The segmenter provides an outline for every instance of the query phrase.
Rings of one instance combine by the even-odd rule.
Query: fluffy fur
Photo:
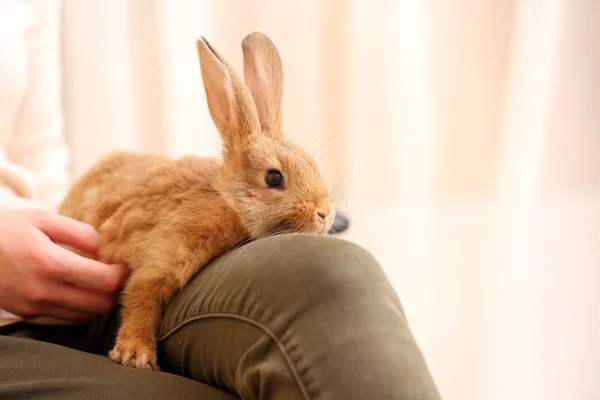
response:
[[[335,211],[315,161],[304,151],[284,138],[282,133],[281,104],[283,89],[283,74],[280,57],[273,43],[263,34],[255,32],[247,36],[242,43],[245,83],[241,82],[231,67],[204,38],[197,39],[197,50],[209,111],[223,141],[222,159],[188,156],[173,160],[162,156],[121,151],[110,155],[91,168],[71,189],[60,208],[61,214],[89,223],[98,229],[102,237],[98,258],[105,263],[125,262],[131,271],[122,293],[123,314],[115,346],[109,355],[112,360],[132,367],[158,369],[156,354],[156,332],[160,323],[162,305],[195,274],[212,259],[245,242],[269,235],[290,232],[326,233],[333,223]],[[265,180],[268,169],[277,169],[284,175],[283,188],[270,188]]]

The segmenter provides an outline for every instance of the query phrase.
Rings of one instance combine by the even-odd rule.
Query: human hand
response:
[[[96,254],[100,236],[92,226],[45,210],[15,209],[13,210],[0,210],[0,308],[26,319],[41,316],[58,318],[64,320],[83,322],[110,311],[116,302],[117,293],[128,273],[127,268],[123,265],[109,265],[83,257],[57,244],[63,244],[92,255]]]

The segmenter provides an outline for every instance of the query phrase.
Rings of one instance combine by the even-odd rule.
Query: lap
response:
[[[130,398],[156,399],[161,400],[173,397],[184,400],[201,398],[219,400],[234,399],[235,397],[206,385],[174,375],[165,373],[121,367],[104,357],[79,351],[50,343],[18,337],[0,336],[0,399],[15,399],[23,400],[32,399],[64,400],[77,399],[104,400]]]
[[[289,234],[257,241],[234,251],[215,261],[197,275],[185,288],[173,298],[165,314],[159,334],[161,366],[167,370],[177,370],[185,376],[239,393],[242,398],[260,398],[259,393],[276,393],[278,399],[337,398],[351,399],[372,398],[428,400],[440,398],[421,352],[413,337],[396,293],[375,258],[363,248],[339,238],[319,235]]]
[[[339,238],[318,235],[290,234],[256,241],[217,259],[202,270],[183,290],[176,294],[166,309],[159,333],[159,364],[163,370],[239,394],[243,399],[284,398],[288,399],[329,398],[375,398],[432,400],[440,398],[422,354],[412,335],[397,295],[375,259],[362,248]],[[113,345],[118,319],[115,314],[98,320],[91,327],[73,328],[58,328],[51,340],[62,341],[61,329],[73,329],[67,336],[71,346],[87,352],[106,355]],[[40,328],[46,337],[50,331]],[[113,364],[119,370],[126,368]]]

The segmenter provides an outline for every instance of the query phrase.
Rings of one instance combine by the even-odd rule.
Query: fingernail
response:
[[[101,243],[101,236],[99,232],[97,232],[94,228],[94,232],[95,238],[94,236],[95,242],[96,247],[99,247]]]
[[[131,272],[127,267],[125,264],[119,263],[114,265],[119,269],[124,272],[125,277],[129,276],[130,272]]]

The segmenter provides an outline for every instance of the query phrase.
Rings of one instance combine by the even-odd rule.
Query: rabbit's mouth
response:
[[[338,212],[335,216],[334,220],[331,225],[324,223],[320,230],[315,226],[302,225],[292,223],[288,217],[272,224],[268,229],[264,236],[274,236],[289,233],[300,233],[305,232],[310,233],[310,232],[322,234],[334,235],[339,234],[347,230],[349,226],[349,219],[345,214]]]
[[[327,231],[325,227],[317,233],[324,233],[328,235],[337,235],[347,230],[350,225],[350,221],[347,216],[339,212],[335,216],[335,217],[331,226]],[[293,229],[286,220],[284,220],[275,224],[274,224],[265,236],[273,236],[282,235],[287,233],[300,232],[300,229]]]
[[[287,233],[291,233],[292,231],[286,219],[282,220],[273,224],[268,228],[267,233],[263,236],[272,236],[281,235]]]
[[[285,219],[273,224],[273,225],[268,231],[267,236],[275,236],[290,233],[315,232],[315,229],[308,229],[303,226],[291,223],[288,218]]]

